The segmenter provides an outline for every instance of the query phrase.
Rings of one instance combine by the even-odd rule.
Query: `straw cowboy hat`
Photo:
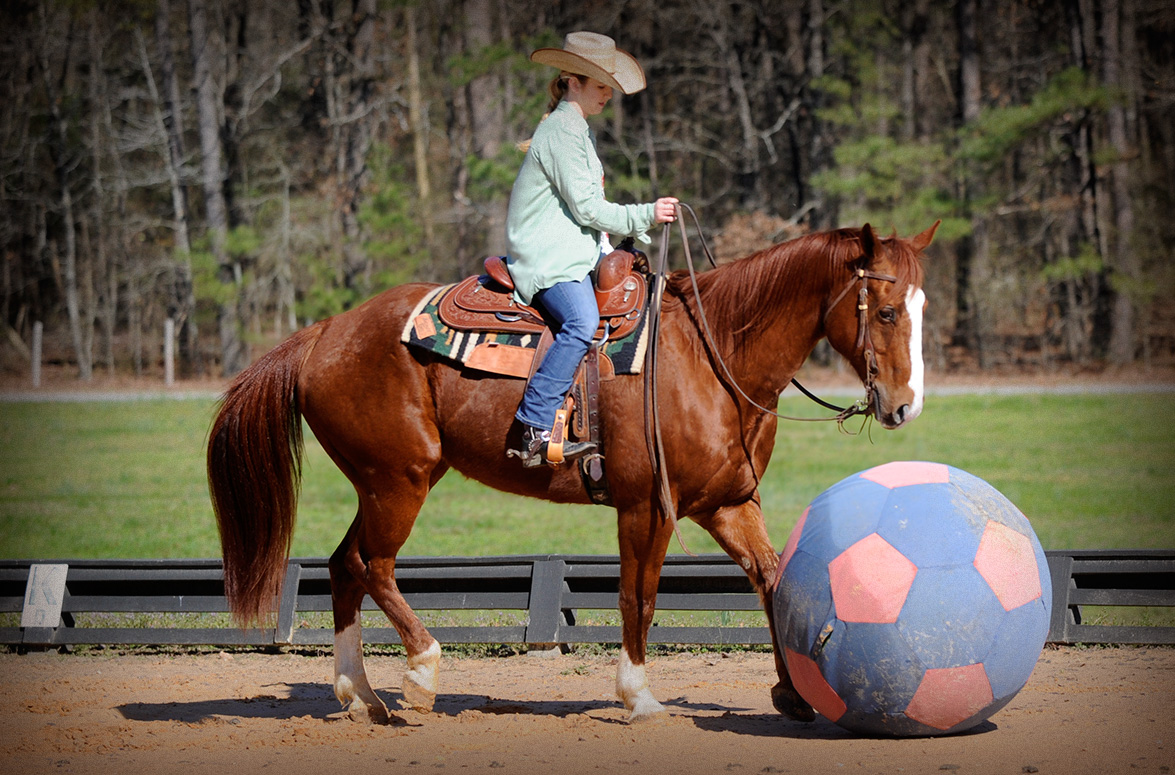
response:
[[[567,34],[562,48],[544,48],[534,51],[530,57],[531,61],[552,66],[571,73],[592,77],[628,95],[641,91],[647,86],[644,73],[636,59],[626,52],[617,48],[613,39],[607,36],[590,32],[580,31]]]

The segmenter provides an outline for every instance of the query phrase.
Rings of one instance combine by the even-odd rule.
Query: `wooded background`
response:
[[[505,206],[525,141],[544,113],[551,70],[528,62],[529,52],[579,28],[609,34],[643,63],[650,87],[634,97],[617,96],[596,123],[610,200],[629,203],[672,194],[695,206],[723,258],[735,258],[804,232],[866,222],[907,235],[944,220],[928,259],[928,360],[936,368],[1170,363],[1175,357],[1175,314],[1161,304],[1175,288],[1175,5],[1166,0],[761,0],[755,3],[708,0],[420,0],[8,0],[0,6],[0,247],[3,254],[0,366],[27,370],[32,324],[44,321],[47,358],[75,366],[78,374],[158,371],[165,317],[176,320],[181,366],[187,374],[232,374],[292,330],[409,280],[451,281],[476,271],[484,255],[503,251]]]

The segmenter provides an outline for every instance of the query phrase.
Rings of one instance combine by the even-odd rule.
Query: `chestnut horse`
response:
[[[361,656],[360,607],[365,593],[387,614],[408,652],[401,693],[409,706],[427,712],[434,704],[441,649],[396,587],[395,561],[430,490],[450,468],[499,490],[564,503],[590,502],[576,465],[525,469],[505,452],[520,445],[521,429],[513,417],[525,383],[475,372],[400,342],[407,317],[433,285],[411,284],[388,290],[361,306],[300,330],[240,374],[228,388],[208,439],[208,478],[222,543],[226,598],[240,623],[270,616],[284,575],[294,524],[302,448],[301,417],[358,493],[358,513],[329,563],[333,602],[335,693],[353,717],[385,722],[388,710],[370,686]],[[920,256],[938,224],[912,239],[879,238],[870,226],[808,235],[697,275],[697,295],[687,272],[670,275],[661,308],[658,394],[665,472],[676,513],[701,525],[746,573],[763,602],[773,637],[771,594],[778,558],[765,529],[758,487],[776,441],[777,417],[754,406],[771,408],[821,338],[826,337],[869,387],[870,411],[885,428],[895,428],[917,417],[923,404],[921,326],[924,304]],[[618,519],[622,639],[615,690],[634,720],[666,713],[649,688],[643,665],[661,569],[673,531],[648,454],[642,376],[618,376],[601,384],[602,447],[607,457],[607,478]],[[794,690],[776,642],[775,661],[779,682],[771,691],[776,709],[794,719],[812,719],[812,709]],[[703,335],[697,299],[713,336]]]

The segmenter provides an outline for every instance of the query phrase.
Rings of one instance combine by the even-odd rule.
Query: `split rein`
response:
[[[896,283],[896,276],[877,273],[861,268],[854,270],[854,276],[825,310],[822,321],[826,322],[829,315],[857,284],[858,333],[856,348],[864,351],[866,363],[865,396],[848,407],[840,407],[822,399],[807,389],[795,377],[790,381],[803,395],[823,407],[838,413],[831,417],[816,418],[787,416],[758,403],[743,390],[731,372],[716,344],[704,310],[696,277],[696,273],[682,212],[688,212],[693,222],[704,253],[711,267],[716,267],[717,263],[707,242],[696,212],[687,203],[678,203],[676,215],[694,297],[706,342],[730,386],[754,408],[781,419],[799,422],[816,422],[835,421],[843,432],[845,421],[855,416],[869,415],[875,395],[875,383],[878,367],[868,327],[868,279]],[[650,347],[645,362],[653,367],[651,384],[655,391],[656,363],[656,346],[662,296],[668,272],[668,252],[671,224],[667,223],[663,231],[655,277],[654,290],[649,308],[651,329]],[[646,390],[646,410],[650,407],[649,390]],[[655,415],[655,401],[652,408]]]
[[[872,272],[862,268],[855,270],[854,276],[824,312],[822,323],[855,285],[859,285],[857,306],[859,324],[856,348],[864,351],[866,363],[865,397],[846,408],[836,406],[819,398],[793,378],[791,382],[808,398],[838,414],[825,418],[805,418],[786,416],[755,401],[739,385],[717,346],[703,308],[695,268],[683,218],[683,212],[688,212],[693,222],[705,255],[712,268],[718,266],[706,240],[696,213],[690,205],[678,202],[675,210],[692,288],[703,333],[710,351],[720,367],[727,383],[754,408],[780,419],[805,422],[835,421],[843,432],[845,420],[858,415],[870,415],[875,395],[874,383],[878,368],[868,328],[868,279],[896,282],[896,277]],[[657,400],[658,368],[657,353],[662,299],[667,280],[671,223],[666,223],[662,235],[657,266],[654,270],[653,289],[648,307],[648,345],[645,355],[645,391],[646,442],[650,461],[658,481],[659,499],[665,515],[670,521],[680,546],[687,555],[695,556],[685,545],[677,524],[676,509],[668,480]]]

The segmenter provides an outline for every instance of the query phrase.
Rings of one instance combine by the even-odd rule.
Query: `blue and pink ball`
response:
[[[1048,635],[1052,599],[1050,577],[1044,552],[1026,517],[995,488],[971,474],[941,463],[893,462],[853,475],[830,487],[812,502],[794,529],[781,556],[774,599],[776,633],[797,691],[824,717],[859,734],[905,736],[951,734],[976,726],[1006,705],[1028,681]]]

